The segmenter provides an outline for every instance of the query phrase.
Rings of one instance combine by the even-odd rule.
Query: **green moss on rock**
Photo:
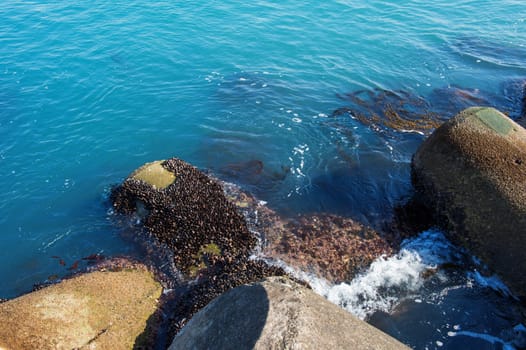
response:
[[[221,256],[221,249],[217,244],[213,243],[208,244],[204,245],[199,249],[198,253],[193,256],[194,260],[198,262],[194,265],[189,267],[189,273],[191,277],[195,277],[198,273],[200,271],[209,267],[210,267],[210,260],[216,257]]]
[[[502,113],[497,110],[493,108],[479,107],[472,107],[464,111],[464,114],[471,115],[481,121],[484,125],[500,135],[506,135],[513,130],[513,124],[511,120]]]
[[[436,221],[447,231],[451,239],[469,249],[500,276],[518,295],[526,296],[526,261],[523,257],[526,246],[526,130],[498,111],[492,108],[474,107],[463,111],[436,130],[420,147],[413,157],[412,168],[413,183],[420,197],[420,201],[430,208]]]
[[[165,189],[175,181],[176,177],[174,173],[168,170],[162,165],[164,161],[161,160],[145,164],[138,169],[132,173],[130,177],[139,180],[143,181],[157,189]]]

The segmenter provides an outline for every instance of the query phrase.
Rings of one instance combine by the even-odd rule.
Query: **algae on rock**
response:
[[[420,147],[412,159],[412,179],[421,202],[430,207],[438,223],[445,228],[451,239],[469,249],[502,278],[516,294],[526,296],[526,261],[523,256],[526,249],[526,130],[503,114],[493,108],[473,107],[463,111],[436,130]]]

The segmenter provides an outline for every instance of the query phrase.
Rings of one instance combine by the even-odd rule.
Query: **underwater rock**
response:
[[[118,349],[146,348],[150,346],[147,323],[151,322],[158,305],[158,299],[161,295],[162,287],[144,266],[134,263],[122,263],[123,269],[113,266],[109,269],[78,275],[74,277],[0,304],[0,349],[76,349],[85,348]]]
[[[493,107],[508,113],[512,112],[511,106],[502,95],[492,93],[480,89],[463,87],[456,85],[450,85],[445,87],[433,89],[427,99],[430,104],[430,109],[435,113],[439,114],[447,119],[454,117],[458,113],[467,108],[476,106],[481,107]]]
[[[526,126],[526,77],[521,79],[515,79],[504,82],[501,86],[502,93],[511,106],[511,112],[504,110],[503,112],[513,119],[519,124],[524,127]]]
[[[312,273],[331,282],[349,281],[360,271],[367,268],[377,257],[384,254],[391,255],[393,251],[390,242],[372,229],[348,218],[332,214],[307,214],[284,219],[271,209],[251,196],[241,191],[233,185],[224,187],[228,196],[245,215],[249,229],[257,233],[261,242],[261,249],[260,253],[264,258],[283,261],[289,265],[305,272]]]
[[[361,90],[339,96],[351,104],[340,108],[333,112],[332,117],[348,115],[377,132],[390,134],[394,131],[403,132],[417,132],[421,134],[428,135],[444,122],[466,108],[478,106],[493,107],[500,110],[511,118],[516,119],[524,115],[526,111],[525,100],[525,79],[518,79],[502,83],[500,88],[501,93],[497,94],[479,89],[462,87],[457,85],[449,85],[445,87],[433,89],[427,97],[420,96],[411,92],[402,90],[393,91],[376,88],[371,90]]]
[[[286,278],[273,277],[258,283],[240,286],[220,296],[199,312],[182,330],[175,338],[169,349],[311,349],[409,349],[406,346],[382,332],[362,321],[310,290]]]
[[[218,175],[222,179],[241,184],[257,193],[263,193],[271,190],[282,183],[290,172],[290,168],[282,165],[279,169],[272,169],[264,164],[264,162],[258,159],[249,159],[251,160],[229,163],[220,167],[213,169],[214,173]]]
[[[423,143],[414,156],[412,164],[412,181],[421,202],[430,208],[436,221],[445,228],[452,240],[468,248],[493,270],[520,296],[526,295],[526,261],[523,256],[526,249],[526,130],[498,111],[492,108],[479,108],[474,107],[465,110],[440,127]]]
[[[394,252],[388,242],[372,229],[356,222],[351,219],[329,214],[318,214],[316,215],[304,215],[284,223],[284,231],[279,236],[271,237],[276,231],[267,232],[267,245],[263,248],[266,255],[281,259],[290,265],[307,272],[312,272],[334,283],[349,281],[359,272],[367,268],[380,255],[389,255]]]

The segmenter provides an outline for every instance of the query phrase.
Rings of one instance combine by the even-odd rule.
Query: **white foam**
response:
[[[482,340],[488,342],[492,344],[502,344],[502,348],[505,350],[515,350],[515,347],[510,343],[504,341],[504,340],[494,336],[488,335],[490,334],[479,333],[468,331],[461,331],[457,332],[449,332],[448,335],[451,336],[464,336],[481,339]]]
[[[380,257],[372,263],[367,272],[355,278],[349,283],[342,283],[331,287],[325,291],[321,291],[321,294],[326,296],[328,300],[338,305],[362,319],[379,310],[389,312],[398,301],[400,292],[408,294],[417,290],[421,287],[422,281],[420,274],[430,266],[424,264],[420,256],[415,252],[403,250],[398,254],[391,257]]]
[[[391,257],[381,256],[374,261],[366,272],[356,277],[350,282],[331,286],[323,283],[313,289],[320,294],[325,296],[328,300],[340,306],[360,318],[364,319],[377,311],[389,312],[401,300],[415,294],[419,290],[423,283],[422,273],[430,269],[434,269],[438,265],[450,260],[455,253],[454,247],[447,241],[442,233],[436,230],[427,230],[414,239],[404,241],[399,253]]]
[[[475,281],[479,286],[489,288],[501,293],[506,296],[516,298],[511,292],[507,286],[495,275],[489,276],[483,276],[479,271],[475,270],[476,271],[468,272],[467,276]]]

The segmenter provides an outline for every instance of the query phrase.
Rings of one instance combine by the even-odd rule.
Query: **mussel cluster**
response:
[[[139,215],[145,228],[160,242],[172,250],[175,266],[192,281],[176,290],[174,310],[169,311],[173,318],[171,334],[177,332],[191,317],[211,300],[229,289],[247,283],[258,281],[268,276],[285,275],[284,271],[278,267],[269,266],[262,261],[249,259],[250,255],[258,240],[248,229],[243,215],[238,212],[235,205],[225,197],[221,184],[189,164],[177,158],[173,158],[160,163],[165,169],[175,174],[175,181],[165,188],[160,189],[130,175],[120,186],[113,189],[110,198],[116,211],[125,214]]]
[[[130,214],[138,211],[142,212],[142,223],[159,241],[167,245],[174,253],[175,265],[184,272],[191,272],[192,267],[201,265],[205,257],[207,268],[246,258],[256,243],[256,239],[249,233],[243,217],[237,213],[235,206],[225,198],[221,185],[194,167],[175,157],[162,163],[163,167],[177,176],[174,183],[163,189],[158,189],[145,182],[131,177],[125,180],[123,184],[112,191],[111,198],[115,209],[120,212]]]

